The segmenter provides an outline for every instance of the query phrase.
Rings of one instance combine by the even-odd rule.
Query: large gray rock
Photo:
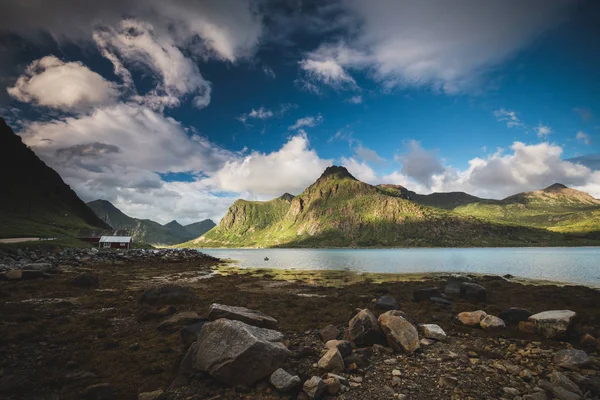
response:
[[[389,345],[397,351],[403,351],[407,353],[412,353],[420,348],[418,332],[416,328],[407,320],[394,311],[389,311],[380,315],[379,322]]]
[[[363,309],[352,318],[349,323],[349,337],[351,341],[358,345],[370,345],[379,343],[383,340],[383,335],[376,318],[372,312],[367,309]]]
[[[474,283],[467,282],[463,282],[460,287],[460,296],[469,302],[474,303],[480,303],[486,301],[487,293],[486,289],[482,286]]]
[[[291,353],[281,341],[284,336],[279,332],[268,329],[256,327],[237,320],[219,319],[218,320],[205,324],[198,336],[196,345],[190,348],[192,355],[192,365],[195,370],[206,372],[219,381],[231,385],[244,385],[249,386],[270,375],[284,364]]]
[[[209,308],[208,319],[212,321],[222,318],[241,321],[253,326],[270,329],[277,329],[277,320],[261,312],[243,307],[229,306],[215,303]]]
[[[571,369],[575,369],[584,367],[591,363],[591,359],[590,358],[585,351],[581,350],[571,349],[565,349],[557,352],[554,356],[554,363],[559,366],[564,368]]]
[[[557,371],[555,371],[550,374],[550,382],[554,385],[560,386],[569,391],[577,394],[583,397],[583,393],[577,384],[575,383],[563,374]]]
[[[538,386],[546,391],[550,393],[556,398],[560,400],[580,400],[581,396],[575,393],[569,391],[560,386],[551,384],[550,382],[540,379]]]
[[[301,379],[297,376],[289,373],[283,369],[279,368],[272,374],[270,378],[270,382],[278,391],[283,392],[287,392],[293,390],[301,384]]]
[[[536,331],[547,338],[559,338],[564,337],[569,327],[572,320],[576,315],[575,311],[567,310],[552,310],[543,312],[530,316],[528,320],[534,323]]]

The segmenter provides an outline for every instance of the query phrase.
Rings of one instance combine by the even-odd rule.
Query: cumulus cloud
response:
[[[576,139],[586,144],[586,145],[590,145],[591,143],[591,136],[586,133],[582,131],[578,131],[576,135]]]
[[[265,198],[278,196],[286,192],[298,194],[317,179],[327,166],[332,164],[331,160],[321,159],[315,151],[309,147],[309,140],[304,132],[291,137],[288,141],[280,150],[267,154],[255,151],[243,158],[226,162],[225,166],[206,180],[213,185],[227,191],[244,193],[259,198]]]
[[[178,106],[181,98],[188,94],[194,95],[193,102],[197,108],[204,108],[210,103],[211,85],[202,76],[196,63],[182,53],[170,36],[157,34],[152,25],[135,20],[128,19],[120,22],[118,28],[105,28],[94,33],[94,39],[101,50],[113,63],[115,71],[123,78],[126,83],[132,83],[125,70],[117,55],[129,63],[147,68],[160,78],[157,87],[147,95],[137,97],[140,101],[154,108]]]
[[[536,134],[537,132],[538,137],[543,138],[547,137],[552,131],[550,127],[540,124],[535,128]]]
[[[309,116],[302,118],[298,119],[294,124],[288,127],[289,130],[295,130],[306,127],[314,127],[319,124],[323,121],[323,118],[320,114],[316,116]]]
[[[407,152],[397,155],[396,160],[402,164],[401,173],[406,176],[413,179],[417,182],[424,185],[431,185],[432,177],[443,172],[444,169],[435,152],[426,150],[421,147],[420,143],[412,139],[408,144],[408,148]]]
[[[323,76],[330,81],[353,82],[348,70],[365,71],[388,88],[399,86],[429,86],[436,90],[452,93],[471,90],[480,85],[485,73],[514,55],[550,28],[563,20],[569,14],[568,9],[574,2],[567,0],[534,0],[525,2],[494,0],[482,2],[475,0],[459,0],[446,7],[437,1],[383,0],[368,2],[361,0],[341,0],[347,15],[346,36],[343,41],[322,44],[302,61],[301,67],[310,66],[310,71],[323,71]]]
[[[519,127],[523,126],[520,120],[514,111],[503,109],[499,109],[494,111],[494,115],[497,119],[497,120],[502,122],[506,122],[509,128],[515,127]]]
[[[12,87],[7,88],[8,93],[14,98],[20,101],[65,111],[84,111],[96,106],[112,103],[116,101],[119,95],[117,87],[114,83],[108,81],[79,62],[64,62],[54,56],[46,56],[31,63]]]
[[[341,89],[346,87],[351,88],[356,88],[356,81],[350,76],[338,62],[332,59],[316,60],[311,59],[301,60],[300,65],[301,69],[307,73],[310,78],[318,81],[337,89]]]

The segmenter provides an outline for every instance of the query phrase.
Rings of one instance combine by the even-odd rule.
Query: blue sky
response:
[[[4,87],[0,96],[1,113],[34,151],[61,174],[85,201],[103,197],[134,217],[191,222],[205,218],[219,219],[235,198],[270,199],[284,192],[299,193],[330,164],[344,164],[358,178],[373,184],[395,183],[423,193],[460,190],[484,197],[501,198],[520,191],[539,189],[558,181],[600,197],[600,71],[600,8],[595,1],[560,0],[488,1],[459,0],[450,7],[444,2],[332,0],[327,2],[271,0],[178,1],[170,2],[125,0],[80,7],[76,0],[57,0],[45,10],[33,1],[9,0],[0,7],[0,82]]]

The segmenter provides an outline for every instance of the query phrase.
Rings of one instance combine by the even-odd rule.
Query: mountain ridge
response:
[[[128,216],[107,200],[98,199],[87,203],[97,216],[105,220],[115,229],[125,229],[130,231],[135,241],[158,245],[171,245],[181,243],[203,234],[216,225],[210,220],[201,221],[184,226],[174,220],[164,225],[148,219],[140,219]],[[189,230],[186,226],[190,226]]]
[[[419,195],[399,185],[384,185],[374,186],[357,180],[343,167],[330,167],[311,185],[288,202],[281,198],[260,202],[236,200],[216,227],[199,237],[180,246],[185,247],[390,247],[423,246],[510,246],[561,243],[571,239],[562,234],[538,227],[516,224],[506,221],[487,219],[452,210],[466,205],[484,203],[491,200],[482,199],[460,192],[426,195]],[[444,203],[435,207],[421,203]],[[451,204],[456,198],[458,206]]]

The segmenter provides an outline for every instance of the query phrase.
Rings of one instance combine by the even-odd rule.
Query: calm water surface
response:
[[[285,269],[324,270],[346,269],[361,272],[403,273],[428,272],[463,272],[504,275],[509,274],[519,277],[567,282],[600,287],[600,247],[586,247],[584,248],[472,248],[402,249],[198,249],[204,252],[220,258],[235,260],[237,265],[244,267],[261,267]]]

